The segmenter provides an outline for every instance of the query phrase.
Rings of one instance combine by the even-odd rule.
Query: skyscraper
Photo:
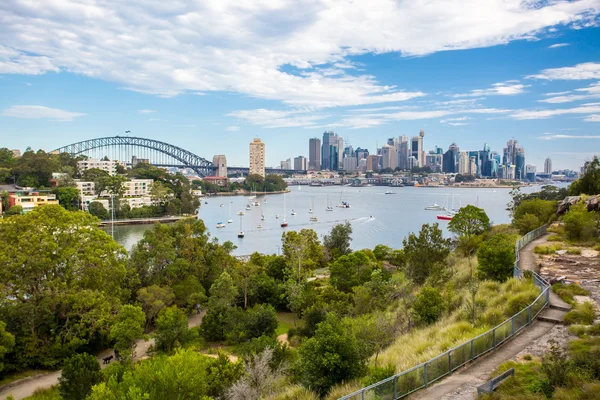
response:
[[[294,170],[301,171],[303,171],[307,170],[307,161],[306,157],[302,156],[299,156],[294,158]]]
[[[458,170],[457,166],[458,162],[459,147],[456,143],[452,143],[449,147],[448,151],[445,152],[443,156],[443,172],[450,173],[456,173]]]
[[[308,169],[315,171],[321,169],[321,140],[317,137],[309,139],[309,154]]]
[[[417,161],[419,167],[423,167],[425,162],[424,163],[425,154],[423,150],[423,146],[424,130],[420,130],[419,136],[412,137],[410,145],[410,156],[413,156]]]
[[[393,170],[397,167],[397,156],[396,147],[392,145],[387,144],[382,147],[382,168],[384,169],[389,168]]]
[[[507,146],[504,151],[502,162],[503,162],[505,172],[503,177],[507,179],[519,179],[521,180],[525,178],[525,151],[523,147],[519,146],[517,140],[512,139],[507,142]]]
[[[254,174],[259,175],[263,177],[265,176],[265,144],[259,138],[255,138],[249,145],[250,149],[249,154],[249,174]]]
[[[469,157],[467,152],[465,151],[460,151],[459,155],[458,164],[458,171],[456,171],[460,174],[466,175],[470,174],[470,170]]]
[[[321,169],[333,171],[334,170],[338,170],[342,164],[343,154],[343,139],[337,135],[332,131],[324,131],[323,137],[321,159]]]
[[[408,137],[405,135],[399,137],[399,141],[398,164],[399,167],[404,170],[408,169],[408,165],[409,151],[410,150],[409,145]]]
[[[551,174],[552,172],[552,162],[550,158],[546,158],[544,165],[544,174]]]
[[[333,131],[325,131],[323,134],[322,146],[321,159],[321,169],[326,170],[331,170],[331,146],[333,143],[333,139],[335,135]]]

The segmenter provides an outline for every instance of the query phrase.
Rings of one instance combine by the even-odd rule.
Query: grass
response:
[[[549,242],[560,242],[564,240],[562,236],[563,235],[555,234],[551,234],[553,235],[549,235],[546,240]]]
[[[554,244],[552,245],[541,245],[535,246],[534,251],[534,253],[539,254],[545,255],[557,253],[555,252],[562,249],[562,245],[560,244]]]
[[[0,387],[9,384],[18,380],[37,375],[44,374],[48,373],[48,371],[40,370],[25,370],[27,371],[22,371],[9,374],[3,377],[0,381]]]
[[[568,248],[567,250],[567,254],[572,255],[581,255],[582,251],[581,249],[577,248]]]
[[[576,304],[574,296],[589,296],[590,293],[587,290],[576,284],[565,284],[557,283],[552,286],[552,290],[564,301],[569,304],[573,306]]]
[[[585,325],[592,325],[596,317],[595,309],[592,303],[586,301],[585,303],[581,304],[576,304],[573,309],[566,314],[564,318],[564,322],[568,325],[576,324]]]
[[[279,323],[276,332],[278,336],[285,333],[288,333],[289,330],[294,327],[298,327],[301,323],[301,322],[294,313],[288,312],[277,312],[277,316]]]
[[[34,392],[33,395],[26,398],[23,400],[62,400],[59,391],[58,384],[50,388],[46,389],[39,389]]]
[[[522,363],[518,363],[511,360],[500,365],[497,370],[492,373],[489,378],[497,376],[511,368],[515,369],[514,377],[509,378],[502,384],[498,388],[495,393],[481,397],[483,399],[528,399],[547,399],[542,393],[533,393],[532,389],[534,388],[542,375],[541,363],[533,361]]]

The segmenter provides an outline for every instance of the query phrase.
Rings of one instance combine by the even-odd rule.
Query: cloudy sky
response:
[[[465,150],[481,149],[485,141],[499,151],[508,139],[515,138],[526,148],[527,163],[543,168],[543,160],[550,155],[555,168],[577,168],[600,149],[600,0],[563,1],[559,0],[175,0],[43,0],[1,0],[0,5],[0,147],[53,149],[79,140],[118,135],[129,129],[132,135],[167,141],[211,160],[213,154],[226,154],[231,165],[247,165],[248,142],[258,135],[266,144],[268,165],[278,165],[280,160],[308,153],[308,139],[333,129],[355,147],[374,149],[389,137],[416,134],[424,128],[426,150],[448,146],[454,141]]]

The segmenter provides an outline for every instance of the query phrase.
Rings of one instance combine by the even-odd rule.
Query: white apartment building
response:
[[[96,168],[105,171],[111,175],[115,175],[117,171],[117,165],[126,166],[126,163],[124,162],[113,160],[115,161],[107,161],[95,159],[89,159],[87,160],[78,161],[78,168],[80,172],[87,171],[85,170]]]
[[[86,181],[75,181],[75,182],[77,186],[77,190],[81,193],[85,194],[86,195],[93,195],[95,192],[95,184],[94,182]]]
[[[125,188],[124,197],[136,197],[138,196],[149,197],[151,188],[154,181],[151,179],[133,179],[122,184]]]

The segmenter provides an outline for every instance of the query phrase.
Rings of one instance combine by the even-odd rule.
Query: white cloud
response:
[[[228,126],[224,129],[227,131],[232,132],[236,132],[240,130],[240,127],[238,126]]]
[[[149,114],[158,112],[156,110],[142,109],[143,110],[138,110],[138,113],[141,114]]]
[[[527,76],[527,78],[534,79],[557,80],[577,80],[600,79],[600,63],[588,62],[569,67],[546,69],[542,71],[538,74]]]
[[[515,83],[515,81],[508,81],[510,82],[497,83],[493,84],[490,88],[484,89],[480,89],[472,90],[470,93],[458,94],[451,96],[457,98],[466,97],[483,97],[493,95],[514,95],[521,94],[525,92],[525,88],[530,85],[524,85],[519,83]]]
[[[267,128],[302,127],[316,127],[318,122],[330,116],[327,115],[314,114],[309,110],[302,110],[304,109],[282,111],[280,110],[257,109],[253,110],[240,110],[227,114],[227,116],[238,118],[242,121]]]
[[[600,122],[600,114],[594,114],[596,115],[591,115],[585,118],[584,121],[591,122]]]
[[[600,135],[575,135],[555,134],[545,134],[541,136],[540,135],[539,139],[544,140],[550,140],[571,139],[600,139]]]
[[[362,74],[358,65],[349,62],[349,57],[369,53],[378,54],[396,52],[406,55],[423,55],[441,51],[487,47],[523,39],[528,40],[541,36],[552,26],[579,27],[591,23],[600,12],[599,0],[566,1],[516,0],[489,0],[481,7],[481,0],[464,0],[459,8],[444,0],[420,0],[406,1],[384,0],[359,1],[317,0],[300,2],[293,0],[206,0],[199,2],[176,0],[166,3],[158,0],[102,1],[73,2],[58,0],[39,3],[28,0],[5,0],[0,7],[0,73],[35,74],[64,71],[117,83],[129,89],[161,96],[173,96],[186,92],[203,94],[213,91],[228,91],[263,99],[281,101],[296,107],[324,107],[398,102],[424,95],[419,91],[387,86],[372,76]]]
[[[520,110],[510,115],[510,117],[516,119],[520,120],[535,119],[542,119],[560,115],[577,114],[591,114],[600,113],[600,105],[591,104],[589,105],[583,105],[578,107],[562,109],[531,110]]]
[[[465,121],[467,121],[471,119],[471,118],[467,116],[462,116],[464,117],[448,118],[440,120],[440,123],[442,123],[454,126],[461,126],[468,125],[468,122]]]
[[[547,99],[540,100],[540,102],[551,103],[564,103],[583,100],[591,99],[600,98],[600,82],[596,82],[598,83],[593,84],[586,88],[575,89],[575,91],[583,94],[569,94],[570,92],[564,92],[560,93],[561,95],[555,97],[551,97]]]
[[[551,45],[547,48],[551,49],[558,48],[562,47],[569,46],[569,43],[559,43]]]
[[[59,109],[36,105],[15,105],[3,110],[0,115],[10,117],[29,119],[47,119],[56,121],[69,122],[78,117],[86,115],[86,114]]]

